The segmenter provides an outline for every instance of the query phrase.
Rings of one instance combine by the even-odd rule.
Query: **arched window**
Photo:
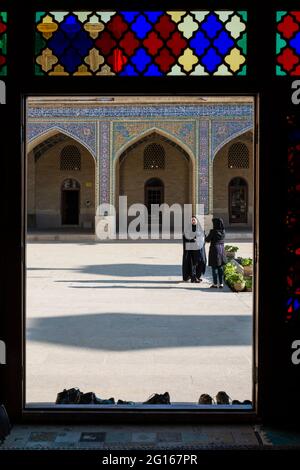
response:
[[[248,169],[249,167],[249,150],[246,144],[245,144],[241,142],[236,142],[231,145],[228,152],[228,168],[235,169]]]
[[[152,144],[147,145],[144,150],[144,169],[164,169],[165,167],[165,151],[163,146],[159,144],[155,143],[150,143]]]
[[[81,154],[77,146],[73,145],[66,145],[62,150],[60,156],[60,170],[63,171],[77,171],[81,170]]]

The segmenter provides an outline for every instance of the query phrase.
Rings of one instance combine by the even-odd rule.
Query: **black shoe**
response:
[[[142,404],[166,404],[170,405],[170,396],[168,392],[163,393],[165,394],[155,394],[153,395],[145,402]]]
[[[79,404],[96,404],[97,397],[96,397],[95,393],[91,392],[87,392],[89,393],[84,393],[82,394],[80,399]]]
[[[117,401],[117,404],[122,405],[134,405],[135,403],[131,401],[124,401],[120,399]]]
[[[219,391],[216,396],[216,398],[217,404],[222,405],[229,405],[230,403],[230,398],[227,394],[227,393],[223,391]]]
[[[95,404],[100,405],[108,405],[115,404],[115,402],[114,398],[104,399],[103,399],[96,397],[95,400]]]
[[[218,288],[218,286],[214,284],[213,284],[209,287],[212,288]]]
[[[73,388],[69,389],[65,389],[57,394],[56,403],[57,404],[77,404],[79,403],[81,399],[82,393],[78,388]]]
[[[212,405],[214,401],[212,397],[210,395],[206,394],[202,394],[199,399],[198,402],[198,404],[211,405]]]
[[[248,400],[245,400],[242,402],[238,400],[233,400],[232,403],[232,405],[252,405],[252,401]]]

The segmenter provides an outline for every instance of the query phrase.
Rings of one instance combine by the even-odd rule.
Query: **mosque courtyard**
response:
[[[225,390],[232,399],[252,399],[252,292],[234,293],[226,286],[223,290],[210,289],[211,280],[209,267],[201,284],[182,283],[181,275],[182,245],[180,241],[115,242],[97,243],[90,241],[72,242],[32,242],[27,244],[26,385],[26,403],[53,403],[58,392],[65,388],[78,387],[84,392],[93,391],[100,397],[144,402],[152,393],[169,392],[172,403],[197,402],[201,393],[208,393],[214,397],[219,390]],[[252,244],[248,241],[234,242],[239,248],[239,256],[252,257]]]

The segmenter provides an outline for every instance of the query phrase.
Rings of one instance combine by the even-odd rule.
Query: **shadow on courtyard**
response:
[[[106,276],[129,277],[158,276],[174,276],[181,275],[181,265],[159,264],[148,264],[134,263],[118,264],[117,262],[113,264],[91,265],[82,266],[70,268],[66,267],[51,267],[47,268],[43,267],[31,267],[27,268],[27,271],[71,271],[77,273]],[[149,257],[145,257],[145,259],[156,259]]]
[[[131,351],[145,349],[212,346],[229,346],[252,345],[252,319],[250,315],[170,315],[166,315],[110,313],[111,314],[91,314],[71,315],[33,319],[29,319],[27,323],[27,337],[29,341],[58,344],[66,346],[112,351]]]

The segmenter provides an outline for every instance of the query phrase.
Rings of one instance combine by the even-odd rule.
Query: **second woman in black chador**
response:
[[[184,234],[183,237],[183,251],[182,272],[183,280],[186,281],[191,280],[191,282],[196,283],[202,282],[201,276],[205,273],[206,267],[205,239],[205,235],[197,218],[193,216],[192,219],[192,230],[191,237]]]
[[[210,242],[209,256],[208,263],[212,270],[213,281],[212,288],[218,288],[218,280],[219,282],[219,287],[223,289],[223,267],[227,262],[224,248],[225,232],[224,224],[222,218],[212,218],[213,227],[206,238],[206,242]]]

